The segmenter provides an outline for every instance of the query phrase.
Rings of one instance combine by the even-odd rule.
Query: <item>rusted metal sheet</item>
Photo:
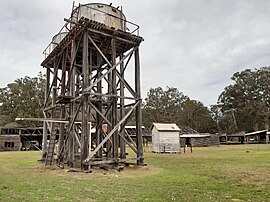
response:
[[[174,123],[153,123],[153,125],[151,129],[154,127],[156,127],[158,131],[180,131],[180,128]]]
[[[126,30],[126,23],[125,25],[126,18],[124,14],[118,9],[112,6],[100,3],[91,3],[89,4],[81,5],[74,10],[73,12],[72,21],[77,22],[82,18],[84,18],[98,22],[102,23],[110,27],[124,31]]]

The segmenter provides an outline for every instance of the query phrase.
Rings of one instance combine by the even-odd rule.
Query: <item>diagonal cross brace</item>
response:
[[[95,47],[110,67],[110,69],[98,79],[88,87],[84,89],[86,90],[84,91],[89,91],[94,86],[104,78],[110,73],[118,66],[135,51],[138,47],[134,47],[132,51],[131,51],[118,62],[114,65],[111,64],[106,57],[95,43],[91,37],[89,36],[88,35],[90,42],[91,40],[91,42]]]
[[[83,162],[88,163],[91,159],[97,152],[105,143],[114,133],[117,129],[118,131],[119,126],[123,123],[124,123],[127,118],[131,115],[135,108],[139,105],[140,101],[137,101],[137,102],[131,109],[118,123],[103,140],[95,149],[85,160],[85,161]]]

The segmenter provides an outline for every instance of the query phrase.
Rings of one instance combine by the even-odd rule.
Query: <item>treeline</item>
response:
[[[150,89],[143,103],[142,113],[143,115],[143,124],[146,128],[150,128],[153,122],[171,122],[175,123],[181,127],[189,127],[200,132],[217,133],[227,133],[229,134],[241,131],[249,132],[269,128],[270,104],[270,67],[264,67],[253,70],[247,69],[241,72],[236,72],[232,77],[232,84],[224,88],[224,90],[219,96],[217,104],[208,107],[198,100],[193,100],[181,92],[177,88],[171,87],[167,87],[164,89],[160,87]],[[45,78],[41,73],[36,77],[32,78],[28,77],[20,78],[9,84],[4,88],[0,88],[0,127],[12,123],[16,117],[43,117],[42,108],[43,110]]]
[[[263,67],[254,70],[248,69],[241,72],[235,72],[231,78],[232,84],[224,88],[224,91],[220,94],[216,105],[213,105],[209,107],[204,106],[202,102],[191,99],[175,88],[168,87],[164,90],[159,87],[154,89],[150,89],[145,100],[143,111],[143,124],[149,127],[152,122],[174,122],[183,127],[190,127],[200,132],[219,133],[227,133],[229,134],[241,131],[249,132],[258,130],[269,129],[270,117],[270,67]]]

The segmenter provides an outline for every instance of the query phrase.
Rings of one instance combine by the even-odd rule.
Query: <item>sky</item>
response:
[[[235,72],[250,68],[257,68],[270,65],[270,0],[264,0],[153,0],[140,0],[132,1],[124,0],[88,1],[82,0],[74,2],[76,5],[80,4],[101,2],[106,4],[113,3],[113,6],[122,6],[126,19],[140,25],[140,35],[145,39],[140,48],[142,97],[145,98],[150,88],[163,87],[174,87],[192,99],[199,100],[207,106],[216,104],[218,97],[226,86],[232,83],[230,79]],[[44,58],[43,51],[50,42],[52,38],[64,24],[64,18],[70,18],[73,0],[7,0],[1,1],[0,14],[0,42],[1,46],[0,63],[0,87],[4,87],[18,78],[26,76],[36,76],[39,71],[45,72],[40,65]]]

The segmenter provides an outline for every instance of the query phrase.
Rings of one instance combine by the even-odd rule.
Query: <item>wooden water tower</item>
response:
[[[121,163],[127,163],[133,160],[139,165],[144,165],[142,130],[140,71],[139,45],[144,40],[139,35],[139,26],[128,21],[121,10],[110,5],[98,3],[92,3],[73,7],[70,19],[65,19],[66,23],[59,33],[53,37],[52,41],[44,52],[45,58],[41,65],[46,69],[47,82],[45,95],[44,114],[45,118],[43,140],[43,155],[46,165],[50,165],[55,162],[60,165],[67,165],[71,167],[79,166],[83,169],[88,169],[92,166],[106,163],[117,166]],[[136,119],[136,143],[125,133],[125,127],[132,115]],[[136,154],[134,158],[127,158],[126,145]]]

